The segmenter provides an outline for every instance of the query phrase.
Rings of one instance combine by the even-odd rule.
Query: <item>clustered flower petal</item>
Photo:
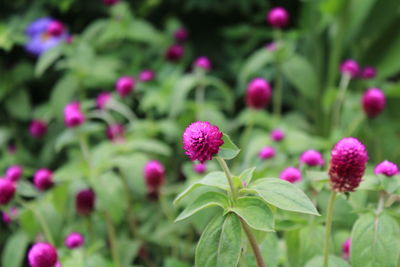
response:
[[[84,216],[88,215],[93,212],[93,211],[95,207],[95,203],[96,197],[94,191],[91,189],[85,189],[78,192],[75,199],[75,207],[78,214]]]
[[[200,57],[199,57],[195,60],[194,65],[199,68],[203,69],[207,71],[211,70],[212,66],[211,62],[208,57],[202,56]]]
[[[269,84],[265,79],[261,78],[254,78],[249,84],[247,88],[246,95],[246,103],[248,107],[255,109],[262,109],[266,107],[266,106],[269,102],[271,98],[272,93],[271,92],[271,88]]]
[[[266,146],[261,149],[258,156],[259,156],[259,158],[264,160],[266,159],[270,159],[276,156],[276,152],[275,148],[274,148],[270,146]]]
[[[37,189],[41,191],[47,190],[53,186],[53,174],[51,170],[44,168],[37,170],[35,174],[34,175],[34,184]]]
[[[168,60],[172,62],[176,62],[180,60],[182,57],[184,53],[184,49],[181,45],[177,44],[173,44],[175,45],[170,46],[165,53],[165,58]]]
[[[71,127],[76,127],[84,123],[85,119],[85,117],[80,108],[80,103],[76,101],[74,101],[67,105],[64,109],[64,117],[65,125],[68,127],[73,128]]]
[[[107,92],[102,92],[97,96],[96,101],[96,107],[99,109],[104,109],[106,105],[111,98],[111,93]]]
[[[30,135],[35,138],[40,138],[44,136],[47,132],[47,123],[41,120],[36,119],[31,121],[29,128]]]
[[[84,243],[85,240],[82,234],[76,232],[72,232],[65,238],[64,242],[66,247],[70,249],[75,249],[81,247]]]
[[[362,75],[361,73],[362,78],[367,79],[371,79],[375,77],[376,76],[376,72],[375,68],[371,67],[372,66],[369,66],[365,67],[362,71]]]
[[[50,36],[58,37],[63,34],[64,30],[64,26],[61,22],[57,20],[54,20],[48,25],[47,32]]]
[[[308,150],[302,153],[300,157],[300,162],[301,162],[309,166],[323,166],[324,164],[324,160],[321,153],[315,150],[311,149],[312,150]]]
[[[150,70],[143,70],[139,75],[139,80],[143,82],[151,81],[155,78],[155,74],[154,71]]]
[[[270,136],[273,141],[278,142],[282,141],[285,137],[285,133],[281,130],[279,129],[275,129],[271,131]]]
[[[23,169],[22,166],[18,165],[13,165],[9,167],[6,172],[6,178],[10,180],[11,181],[15,182],[19,180],[20,180],[21,177],[23,173]]]
[[[378,164],[377,164],[374,170],[374,173],[378,175],[378,174],[382,174],[388,177],[391,177],[395,175],[399,174],[399,169],[397,165],[394,163],[386,160],[382,162]]]
[[[108,126],[106,130],[106,135],[108,139],[116,143],[119,143],[124,141],[124,126],[120,124],[113,124],[109,126]]]
[[[10,180],[2,178],[0,178],[0,205],[4,205],[8,203],[13,197],[15,193],[16,189],[16,187],[15,183]]]
[[[148,162],[145,166],[144,171],[144,175],[146,184],[150,192],[157,191],[164,182],[165,178],[165,169],[163,165],[158,161],[154,160]]]
[[[350,255],[351,241],[350,237],[349,239],[346,240],[342,245],[342,258],[345,258],[343,259],[348,260]]]
[[[46,243],[36,243],[29,251],[28,256],[28,260],[31,267],[54,267],[57,262],[58,258],[57,252],[55,248],[50,244]]]
[[[289,15],[287,11],[282,7],[274,7],[268,12],[267,17],[267,21],[272,27],[277,28],[282,28],[286,26],[289,22]]]
[[[302,176],[300,170],[294,167],[289,167],[285,169],[280,173],[280,179],[285,180],[291,183],[295,183],[300,181],[302,180]]]
[[[358,64],[356,61],[349,59],[343,62],[340,67],[340,71],[344,74],[350,75],[353,79],[354,78],[358,76],[360,69]]]
[[[376,88],[369,88],[363,95],[361,101],[362,106],[364,111],[368,117],[373,118],[371,117],[375,117],[378,115],[383,111],[385,107],[386,99],[384,94],[380,89]]]
[[[117,81],[115,85],[116,89],[118,93],[121,97],[125,97],[129,95],[130,92],[134,89],[135,85],[135,81],[133,77],[127,76],[121,76]]]

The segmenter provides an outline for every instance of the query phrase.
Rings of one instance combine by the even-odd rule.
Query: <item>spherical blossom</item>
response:
[[[150,70],[143,70],[139,75],[139,80],[143,82],[151,81],[154,80],[155,76],[155,75],[154,71]]]
[[[5,212],[2,212],[2,221],[6,224],[10,224],[15,217],[16,217],[17,213],[17,208],[15,207],[11,207],[9,213]]]
[[[36,172],[34,175],[34,184],[37,189],[41,191],[47,190],[53,186],[53,174],[51,170],[43,168],[36,171]]]
[[[282,141],[285,137],[285,135],[283,131],[279,129],[275,129],[271,131],[270,136],[273,141],[278,142]]]
[[[201,174],[203,174],[205,171],[206,173],[207,167],[205,163],[198,163],[200,164],[195,164],[193,165],[193,169],[196,173]]]
[[[47,32],[50,36],[54,36],[57,37],[63,34],[64,30],[64,26],[63,25],[60,21],[54,20],[48,25]]]
[[[212,66],[211,62],[207,57],[203,56],[201,56],[196,59],[194,63],[195,67],[203,69],[207,71],[211,70]]]
[[[104,5],[110,6],[115,4],[119,2],[121,0],[103,0]]]
[[[158,191],[159,187],[164,183],[165,177],[165,169],[163,165],[159,162],[155,160],[154,160],[147,162],[147,163],[144,168],[144,175],[146,184],[149,189],[149,191]]]
[[[179,42],[183,42],[187,40],[188,36],[188,31],[184,28],[180,28],[175,31],[174,36],[175,40]]]
[[[111,93],[107,92],[101,92],[96,98],[96,107],[99,109],[103,109],[111,98]]]
[[[182,57],[184,53],[184,49],[181,45],[177,44],[170,46],[165,53],[165,58],[170,61],[175,62],[179,61]]]
[[[85,119],[85,117],[80,108],[80,103],[76,101],[74,101],[67,105],[64,109],[64,121],[66,126],[72,128],[72,127],[76,127],[84,123]]]
[[[302,153],[300,157],[300,162],[305,164],[309,166],[323,166],[324,164],[324,160],[321,153],[315,150],[311,150],[313,149],[309,150],[308,150]]]
[[[384,109],[386,101],[385,95],[384,94],[380,89],[376,88],[370,88],[364,93],[362,97],[361,102],[363,109],[367,116],[371,118],[375,117],[381,113]]]
[[[371,67],[372,66],[368,66],[363,69],[361,74],[362,78],[367,79],[371,79],[375,77],[376,76],[376,72],[375,68]]]
[[[197,160],[203,163],[207,160],[211,160],[213,156],[217,154],[220,148],[224,143],[223,139],[222,141],[223,134],[217,126],[212,126],[209,122],[198,121],[189,125],[186,129],[183,135],[183,147],[190,159],[193,161]]]
[[[29,251],[28,256],[28,260],[31,267],[54,267],[57,262],[58,258],[57,252],[55,248],[50,244],[46,243],[36,243]]]
[[[269,102],[271,97],[271,88],[269,84],[265,79],[259,78],[254,78],[249,84],[247,88],[246,95],[246,103],[248,107],[255,109],[264,109]]]
[[[391,177],[397,174],[399,174],[399,169],[397,165],[396,164],[386,160],[382,162],[378,164],[377,164],[374,170],[374,173],[378,175],[378,174],[382,174],[388,177]]]
[[[295,183],[300,181],[302,180],[302,176],[300,170],[294,167],[289,167],[285,169],[280,173],[280,179],[285,180],[291,183]]]
[[[331,152],[331,159],[329,171],[330,181],[332,189],[337,192],[352,192],[358,187],[360,183],[365,170],[368,159],[368,154],[364,145],[358,140],[352,137],[342,138],[338,143],[336,143]]]
[[[359,66],[357,62],[353,60],[349,59],[347,60],[346,60],[341,64],[340,69],[341,73],[349,75],[353,78],[357,77],[359,73]]]
[[[276,51],[277,47],[277,44],[275,42],[271,42],[266,45],[266,49],[271,52],[272,52]]]
[[[4,205],[8,203],[13,197],[15,193],[16,189],[16,187],[15,183],[10,180],[2,178],[0,178],[0,205]]]
[[[32,120],[29,126],[29,132],[32,137],[36,138],[40,138],[44,136],[47,132],[47,123],[41,120],[35,119],[36,120]]]
[[[76,232],[72,232],[65,238],[64,243],[67,248],[71,249],[75,249],[81,247],[84,243],[84,238],[82,234]]]
[[[94,191],[90,189],[84,189],[77,193],[75,200],[75,204],[76,210],[79,215],[84,215],[82,216],[88,215],[94,210],[95,206],[95,201],[96,197]]]
[[[123,125],[119,124],[113,124],[109,126],[108,126],[106,130],[106,135],[108,139],[114,142],[120,142],[124,141],[124,129]]]
[[[350,238],[346,240],[342,245],[342,259],[343,257],[346,261],[347,260],[349,259],[351,244],[351,240]]]
[[[135,85],[135,81],[133,77],[127,76],[121,76],[117,81],[115,85],[116,89],[118,93],[121,97],[125,97],[134,89]]]
[[[274,148],[270,146],[266,146],[261,149],[258,155],[260,159],[266,160],[264,159],[270,159],[276,156],[276,152],[275,148]]]
[[[13,165],[9,167],[6,172],[6,178],[14,182],[18,181],[21,177],[23,173],[23,169],[22,166],[18,165]]]
[[[282,7],[274,7],[268,12],[267,17],[267,21],[272,27],[277,28],[282,28],[286,26],[289,22],[289,15],[287,11]]]

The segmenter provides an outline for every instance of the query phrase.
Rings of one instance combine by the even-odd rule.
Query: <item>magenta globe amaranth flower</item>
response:
[[[211,61],[207,57],[203,56],[201,56],[196,59],[194,63],[194,66],[198,68],[203,69],[206,71],[210,71],[212,67]]]
[[[259,78],[254,78],[249,84],[247,88],[246,97],[246,103],[248,107],[255,109],[264,109],[269,102],[271,97],[271,88],[269,84],[265,79]]]
[[[371,67],[372,66],[368,66],[364,68],[363,69],[361,75],[362,78],[365,79],[371,79],[375,77],[376,76],[376,72],[375,68]]]
[[[8,213],[6,212],[2,212],[2,221],[6,224],[10,224],[12,221],[17,215],[17,208],[15,207],[11,207],[9,212]]]
[[[37,170],[35,174],[34,175],[34,184],[37,189],[41,191],[44,191],[52,187],[53,185],[53,174],[51,170],[44,168]]]
[[[13,197],[15,193],[16,189],[16,186],[14,182],[7,179],[1,178],[0,179],[0,205],[4,205],[8,203]]]
[[[276,142],[280,142],[285,138],[285,134],[282,130],[278,129],[275,129],[271,131],[270,136],[272,140]]]
[[[346,261],[347,260],[349,259],[351,244],[351,240],[350,238],[346,240],[342,245],[342,259],[343,257]]]
[[[175,62],[179,61],[182,57],[184,53],[184,47],[178,44],[173,44],[175,45],[170,46],[165,53],[165,57],[168,61]]]
[[[305,164],[309,166],[323,166],[324,164],[324,160],[321,153],[315,150],[311,149],[312,150],[308,150],[302,153],[299,160],[300,160],[300,162]]]
[[[380,89],[376,88],[370,88],[364,93],[362,97],[361,102],[363,109],[367,116],[371,118],[375,117],[381,113],[384,109],[385,107],[386,99],[384,94]]]
[[[358,140],[352,137],[348,137],[342,139],[336,143],[331,152],[331,160],[329,170],[330,182],[332,189],[337,192],[353,192],[359,185],[365,170],[368,159],[368,154],[364,145]]]
[[[201,174],[205,173],[207,169],[207,165],[204,163],[197,163],[199,164],[194,164],[193,167],[193,169],[196,173]]]
[[[276,153],[276,149],[270,146],[266,146],[261,149],[258,155],[260,159],[264,160],[266,159],[270,159],[274,157],[275,157]]]
[[[84,216],[88,215],[93,212],[93,211],[95,207],[95,203],[96,197],[94,191],[91,189],[85,189],[78,192],[75,199],[75,207],[78,214]]]
[[[67,105],[64,109],[64,121],[66,126],[71,128],[76,127],[84,123],[85,119],[85,117],[80,108],[80,103],[76,101],[74,101]]]
[[[82,234],[76,232],[72,232],[65,238],[64,243],[67,248],[71,249],[75,249],[81,247],[84,243],[85,240]]]
[[[106,135],[108,139],[114,142],[123,142],[124,140],[124,129],[123,125],[119,124],[113,124],[109,126],[108,126],[106,130]]]
[[[285,180],[291,183],[295,183],[300,181],[302,180],[302,176],[300,170],[294,167],[289,167],[285,169],[280,173],[280,179]]]
[[[217,154],[220,148],[224,143],[223,139],[223,134],[217,126],[212,126],[209,122],[205,121],[198,121],[189,125],[186,129],[183,135],[183,147],[190,159],[193,161],[197,160],[203,163],[207,160],[211,160],[213,156]]]
[[[139,80],[143,82],[146,82],[154,80],[155,76],[155,75],[154,71],[150,70],[143,70],[139,75]]]
[[[64,26],[60,21],[54,20],[48,25],[47,32],[50,36],[53,36],[57,37],[63,34],[64,30]]]
[[[111,98],[111,93],[107,92],[101,92],[96,98],[96,107],[99,109],[103,109]]]
[[[187,40],[188,36],[188,31],[184,28],[180,28],[176,30],[174,34],[174,37],[177,42],[183,42]]]
[[[159,162],[155,160],[154,160],[147,162],[147,163],[144,168],[144,175],[146,184],[150,192],[151,191],[157,191],[164,182],[165,178],[165,169],[163,165]]]
[[[391,177],[395,175],[399,174],[399,169],[397,165],[394,163],[386,160],[382,162],[378,164],[377,164],[374,170],[374,173],[378,175],[380,174],[384,175],[388,177]]]
[[[340,70],[342,74],[350,75],[353,78],[357,77],[359,73],[360,69],[358,64],[356,61],[349,59],[343,62],[340,67]]]
[[[19,180],[22,176],[23,172],[23,170],[22,166],[18,165],[13,165],[9,167],[6,172],[6,178],[10,180],[11,181],[15,182]]]
[[[58,260],[58,257],[56,249],[50,244],[48,243],[36,243],[29,251],[28,256],[28,260],[31,267],[54,267]]]
[[[121,97],[125,97],[134,89],[135,85],[135,81],[133,77],[127,76],[121,76],[117,81],[115,85],[116,89],[118,93]]]
[[[287,11],[282,7],[274,7],[268,12],[267,17],[267,21],[272,27],[277,28],[282,28],[286,26],[289,22],[289,15]]]
[[[36,120],[32,120],[29,126],[29,131],[31,136],[35,138],[40,138],[44,136],[47,132],[47,123],[41,120],[35,119]]]
[[[8,213],[4,212],[2,212],[2,219],[3,223],[8,225],[9,224],[10,224],[12,220],[11,219],[11,218]]]

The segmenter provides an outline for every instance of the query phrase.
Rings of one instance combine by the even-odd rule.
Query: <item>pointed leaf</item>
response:
[[[240,177],[239,175],[241,181],[246,183],[246,185],[249,185],[252,179],[254,171],[255,171],[256,167],[251,167],[253,168],[249,168],[243,171],[240,175]]]
[[[329,263],[329,267],[349,267],[349,265],[347,262],[340,258],[336,256],[330,254],[328,262]],[[318,256],[306,263],[305,267],[323,267],[323,256]]]
[[[218,156],[224,159],[229,160],[234,158],[239,154],[240,150],[231,140],[229,136],[225,134],[223,134],[223,139],[224,143],[220,148],[220,152],[219,150]]]

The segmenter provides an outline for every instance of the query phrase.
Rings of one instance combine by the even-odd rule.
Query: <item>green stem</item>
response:
[[[343,74],[339,85],[339,90],[337,98],[335,104],[333,112],[332,124],[332,128],[330,129],[333,129],[338,126],[340,119],[341,108],[344,100],[349,83],[351,79],[351,75],[347,74]]]
[[[353,119],[353,120],[350,124],[347,131],[346,132],[345,136],[352,136],[356,131],[365,119],[365,115],[364,114],[360,113],[360,115]]]
[[[122,266],[119,258],[118,251],[118,247],[115,229],[113,226],[110,216],[107,212],[104,213],[105,216],[107,227],[108,236],[111,248],[111,252],[114,264],[115,267],[120,267]]]
[[[274,86],[273,95],[273,112],[276,118],[280,118],[281,117],[282,107],[283,81],[282,72],[281,58],[277,58],[276,67],[276,82]],[[280,29],[277,29],[274,33],[274,40],[276,44],[280,45],[282,38],[282,33]]]
[[[225,160],[217,156],[216,158],[221,167],[224,171],[230,187],[232,195],[233,200],[236,200],[237,196],[237,193],[235,188],[233,184],[232,177],[232,175],[229,169],[229,168],[226,163]]]
[[[331,237],[332,221],[333,215],[333,211],[334,203],[336,196],[336,192],[332,191],[329,199],[327,211],[326,220],[326,230],[325,235],[324,254],[324,261],[323,267],[328,267],[329,256]]]
[[[385,192],[383,191],[381,191],[379,195],[379,200],[378,205],[376,210],[376,214],[378,215],[381,214],[384,209],[385,205]]]
[[[79,139],[80,146],[83,156],[89,167],[89,169],[91,165],[90,160],[90,154],[88,145],[86,136],[84,134],[80,134]]]
[[[240,220],[242,227],[243,228],[251,246],[256,259],[257,265],[259,267],[266,267],[262,256],[256,240],[250,228],[245,221],[241,218],[240,219]]]
[[[200,70],[197,70],[196,73],[197,82],[197,86],[195,92],[195,98],[197,106],[196,116],[199,121],[200,119],[200,114],[199,109],[202,110],[204,105],[205,97],[204,74],[205,75],[204,71]]]

